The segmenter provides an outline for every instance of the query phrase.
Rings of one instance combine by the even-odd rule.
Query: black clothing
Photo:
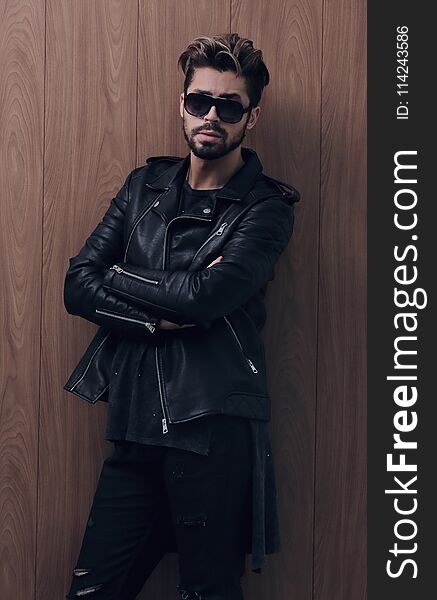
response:
[[[212,196],[214,192],[217,193],[221,188],[217,188],[205,190],[192,188],[188,181],[186,179],[182,186],[181,193],[179,198],[178,215],[181,215],[185,213],[190,214],[191,209],[195,207],[196,203],[204,204],[200,201],[205,197]]]
[[[155,368],[161,406],[167,424],[192,424],[200,417],[226,415],[248,419],[253,435],[253,493],[252,570],[260,571],[266,555],[279,550],[279,532],[274,471],[267,425],[270,418],[270,400],[267,385],[264,345],[260,334],[266,319],[264,296],[268,282],[273,279],[275,264],[291,237],[294,220],[294,203],[300,199],[295,188],[265,175],[256,153],[248,148],[241,148],[245,164],[220,190],[213,191],[177,217],[179,196],[190,161],[190,153],[183,159],[176,157],[149,157],[147,164],[133,170],[77,256],[71,258],[64,285],[64,300],[67,311],[101,325],[64,388],[89,402],[112,399],[117,404],[125,400],[124,390],[131,388],[134,394],[142,391],[134,381],[138,378],[138,362],[124,360],[119,347],[127,340],[148,341],[155,352]],[[153,326],[161,318],[181,324],[196,323],[194,327],[165,331]],[[210,268],[206,266],[221,254],[224,259]],[[139,396],[133,401],[138,407]]]
[[[114,346],[112,335],[147,339],[157,347],[157,375],[160,379],[162,400],[169,423],[181,422],[208,414],[223,414],[270,421],[270,398],[268,394],[264,346],[260,332],[266,320],[264,295],[268,282],[274,278],[274,265],[290,240],[294,219],[293,207],[299,193],[286,184],[279,183],[262,173],[262,165],[254,151],[242,147],[243,166],[224,187],[206,197],[182,217],[175,218],[180,191],[189,165],[190,153],[183,159],[169,157],[148,160],[148,164],[133,170],[94,231],[76,257],[72,258],[65,278],[64,301],[68,312],[85,318],[102,326],[64,387],[91,402],[106,398]],[[195,323],[199,326],[166,331],[152,326],[160,317],[181,324]],[[128,368],[118,374],[118,379],[127,386],[132,374]],[[208,264],[220,254],[224,259],[208,269]]]
[[[193,597],[203,600],[243,600],[240,580],[245,570],[245,555],[250,547],[250,512],[252,445],[249,421],[243,418],[215,415],[211,442],[211,453],[207,456],[179,449],[144,445],[126,441],[115,442],[115,452],[104,461],[67,598],[77,598],[77,593],[82,590],[95,600],[134,600],[146,581],[169,547],[178,552],[179,570],[179,591],[182,598]]]
[[[110,441],[123,440],[146,444],[169,446],[208,455],[212,423],[217,415],[208,415],[181,423],[166,423],[166,430],[164,434],[162,425],[163,413],[160,402],[158,381],[155,363],[155,348],[148,339],[138,340],[128,338],[120,339],[113,358],[108,400],[107,420],[105,438]],[[183,215],[210,194],[212,190],[193,190],[186,180],[182,187],[177,215]],[[124,365],[135,375],[119,389],[117,378]],[[208,228],[205,228],[205,235],[208,235]]]
[[[162,424],[163,414],[160,402],[159,388],[155,364],[155,347],[148,343],[135,340],[120,339],[113,361],[113,376],[111,380],[108,401],[107,417],[105,439],[112,441],[125,439],[134,442],[160,445],[189,450],[207,455],[209,448],[211,429],[211,422],[216,415],[208,415],[181,423],[168,423],[164,434]],[[119,372],[124,368],[124,364],[129,365],[129,369],[133,372],[133,377],[128,386],[118,386],[116,380]]]

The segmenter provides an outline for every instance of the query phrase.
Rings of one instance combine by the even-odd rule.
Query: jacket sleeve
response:
[[[113,295],[103,288],[103,277],[108,267],[123,256],[123,240],[124,218],[126,207],[129,200],[129,186],[133,171],[127,177],[123,186],[112,200],[108,209],[100,222],[88,238],[77,256],[69,259],[69,268],[66,274],[64,285],[64,304],[68,313],[80,316],[96,324],[118,332],[124,335],[143,336],[155,336],[155,326],[159,318],[132,303]]]
[[[148,269],[121,262],[108,269],[105,275],[104,287],[111,292],[130,299],[159,317],[181,324],[188,323],[203,323],[226,315],[242,305],[254,294],[268,282],[274,278],[274,267],[279,257],[287,245],[292,234],[294,222],[294,205],[280,196],[273,196],[260,202],[247,211],[220,253],[223,257],[221,261],[210,267],[195,271],[173,271]]]

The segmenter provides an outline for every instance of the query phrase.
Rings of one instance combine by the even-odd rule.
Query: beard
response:
[[[218,138],[216,142],[196,142],[195,138],[199,131],[187,132],[185,118],[183,118],[183,123],[182,128],[185,139],[190,149],[196,157],[206,160],[212,160],[220,158],[226,155],[238,147],[242,142],[245,137],[248,118],[241,131],[229,142],[227,141],[228,135],[226,132],[214,130],[223,137]]]

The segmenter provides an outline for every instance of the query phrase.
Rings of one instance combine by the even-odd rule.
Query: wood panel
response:
[[[0,181],[1,197],[0,226],[1,280],[0,303],[1,324],[0,373],[0,597],[7,599],[33,598],[35,581],[38,423],[39,379],[40,368],[41,254],[41,226],[43,186],[44,30],[44,5],[42,0],[28,0],[24,2],[2,2],[0,6]]]
[[[267,321],[262,335],[265,341],[270,394],[272,399],[272,420],[270,426],[278,487],[282,545],[281,553],[268,557],[263,576],[248,572],[244,581],[247,597],[252,600],[271,599],[309,600],[312,596],[313,477],[317,318],[318,212],[320,158],[319,130],[320,118],[321,22],[321,2],[317,0],[289,2],[274,0],[267,5],[258,3],[255,11],[252,1],[233,0],[232,29],[254,40],[254,46],[261,48],[271,77],[262,99],[260,119],[255,129],[248,134],[246,142],[258,152],[266,173],[295,185],[302,195],[300,203],[295,206],[295,228],[291,242],[277,264],[275,278],[269,285],[267,293]]]
[[[316,467],[315,557],[315,600],[362,600],[366,596],[366,250],[366,3],[354,0],[345,3],[338,0],[327,0],[325,4],[323,46],[323,102],[321,130],[322,149],[319,328],[317,385],[318,389]]]
[[[179,96],[183,89],[183,75],[177,64],[178,57],[191,40],[201,35],[214,35],[229,32],[230,2],[221,0],[185,0],[181,3],[176,3],[172,0],[150,0],[140,3],[139,21],[138,120],[137,136],[138,142],[137,164],[144,164],[146,157],[153,155],[172,155],[185,156],[189,151],[182,132],[182,121],[179,114]],[[145,585],[139,599],[156,600],[171,600],[177,595],[176,586],[178,579],[177,556],[172,553],[164,557]]]
[[[106,210],[111,199],[122,185],[129,171],[136,166],[137,1],[104,0],[65,2],[47,0],[47,54],[45,124],[46,128],[44,174],[45,188],[43,267],[43,309],[41,415],[39,474],[37,599],[63,598],[69,586],[102,462],[112,450],[112,445],[103,439],[106,405],[101,402],[94,406],[64,391],[62,387],[97,328],[81,319],[67,314],[63,306],[63,284],[69,258],[77,253]]]

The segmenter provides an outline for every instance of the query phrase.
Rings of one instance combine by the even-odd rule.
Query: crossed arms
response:
[[[179,325],[176,323],[174,323],[165,319],[160,319],[156,326],[161,329],[171,330],[172,329],[177,329],[185,327],[196,326],[196,323],[190,324]],[[217,258],[208,265],[208,268],[212,266],[214,264],[220,261],[220,260],[224,257],[220,256]]]
[[[71,259],[64,286],[64,304],[69,313],[81,316],[97,324],[127,333],[140,331],[145,335],[154,335],[144,327],[145,322],[160,323],[162,328],[198,325],[207,329],[214,320],[231,312],[242,305],[268,281],[273,279],[275,263],[285,248],[292,234],[294,221],[294,205],[280,196],[273,196],[260,201],[246,212],[221,251],[221,256],[204,268],[197,271],[149,269],[120,261],[123,251],[123,221],[129,197],[130,173],[121,189],[112,201],[102,220],[89,237],[77,256]],[[110,268],[114,265],[136,275],[137,278]]]

